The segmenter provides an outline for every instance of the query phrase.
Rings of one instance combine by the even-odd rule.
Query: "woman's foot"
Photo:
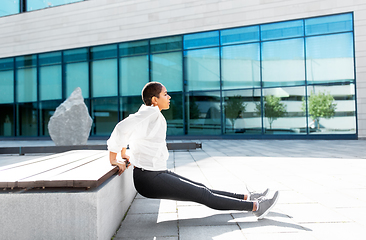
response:
[[[264,192],[260,193],[254,192],[249,192],[249,200],[252,201],[259,199],[261,197],[265,197],[267,194],[269,190],[268,187]]]
[[[264,197],[259,198],[257,208],[259,207],[260,208],[253,212],[253,214],[259,219],[261,219],[265,217],[268,213],[274,206],[276,203],[278,199],[279,193],[277,190],[274,195],[271,199],[268,199]]]

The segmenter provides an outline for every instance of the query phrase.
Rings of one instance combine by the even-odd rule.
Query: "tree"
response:
[[[308,107],[309,115],[316,123],[318,130],[320,126],[319,122],[320,118],[324,118],[328,119],[334,117],[337,104],[333,102],[335,101],[334,100],[333,96],[328,92],[327,94],[324,90],[324,92],[320,92],[316,95],[313,91],[308,98]],[[302,109],[305,113],[306,111],[306,102],[305,98],[303,98]]]
[[[281,99],[282,98],[271,95],[267,95],[266,97],[265,95],[264,112],[264,116],[267,117],[270,125],[270,129],[272,129],[272,124],[276,119],[284,116],[287,112],[286,108],[288,107],[283,103],[281,103]],[[258,113],[261,114],[261,104],[260,103],[255,105]]]
[[[232,97],[230,97],[228,98],[225,104],[225,112],[226,118],[230,119],[230,120],[232,124],[232,129],[234,129],[234,125],[235,121],[241,113],[245,112],[247,104],[244,103],[241,95],[236,95]]]

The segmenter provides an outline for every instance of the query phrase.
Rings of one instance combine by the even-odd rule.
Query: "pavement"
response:
[[[246,194],[247,189],[259,191],[270,188],[269,198],[278,189],[280,194],[277,204],[264,219],[258,220],[251,212],[233,211],[217,211],[195,203],[168,200],[146,199],[138,194],[134,200],[120,227],[113,238],[115,240],[125,239],[176,240],[232,239],[236,240],[289,239],[322,239],[326,240],[347,239],[357,240],[365,239],[366,231],[366,140],[200,140],[203,149],[187,151],[170,151],[168,166],[171,170],[195,181],[201,182],[210,188]],[[19,161],[27,160],[40,156],[39,155],[0,155],[0,166]],[[0,146],[5,146],[5,142],[0,142]]]

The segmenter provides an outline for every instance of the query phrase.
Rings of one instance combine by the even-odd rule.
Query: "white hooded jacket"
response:
[[[166,135],[167,125],[164,117],[157,106],[150,106],[142,105],[136,114],[132,114],[117,124],[107,142],[108,150],[115,153],[118,153],[129,144],[130,152],[130,162],[135,166],[146,170],[155,171],[167,170],[166,162],[169,156],[166,144]]]

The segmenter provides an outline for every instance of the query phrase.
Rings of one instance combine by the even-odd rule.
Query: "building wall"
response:
[[[250,1],[232,0],[97,0],[89,0],[87,1],[0,18],[0,58],[88,46],[173,35],[257,24],[347,12],[354,12],[354,20],[357,95],[358,119],[358,133],[361,138],[366,138],[366,3],[362,0],[345,1],[339,0],[257,0]]]

